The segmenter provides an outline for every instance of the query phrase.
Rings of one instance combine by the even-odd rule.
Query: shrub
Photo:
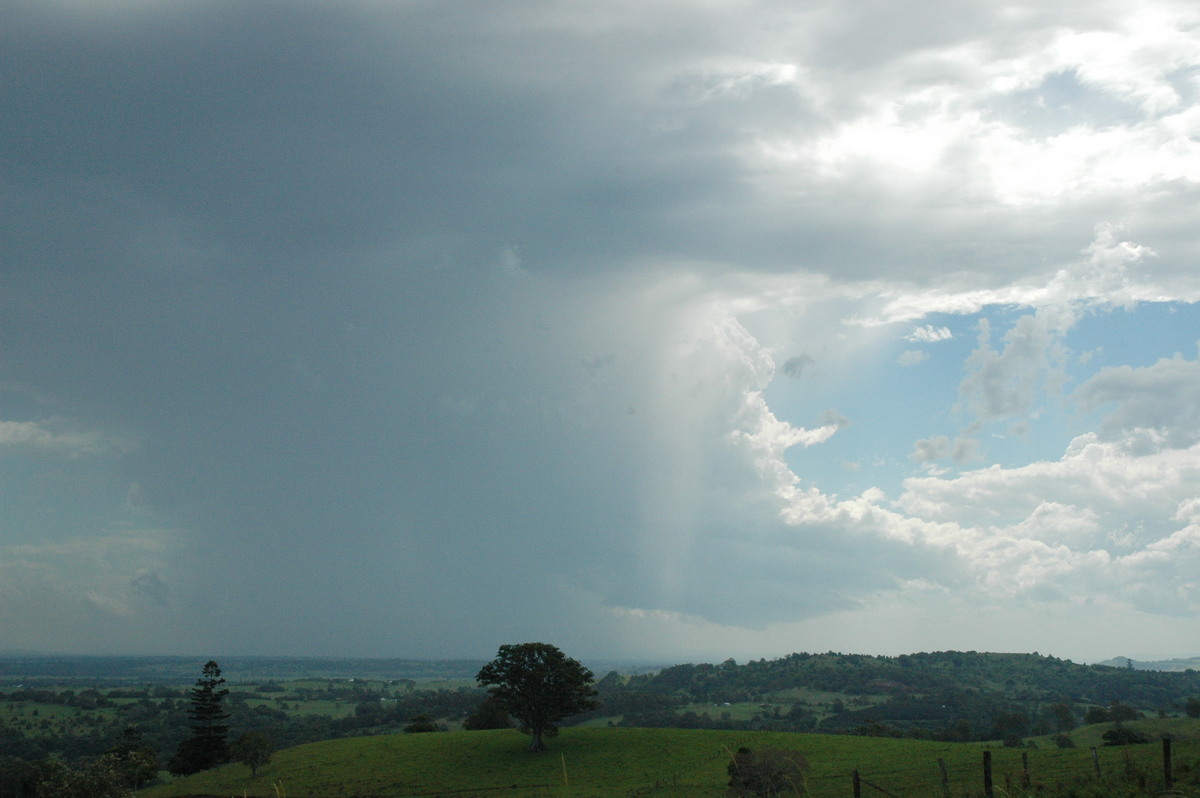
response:
[[[803,773],[807,768],[807,762],[799,752],[774,748],[762,748],[756,751],[743,747],[734,756],[728,767],[730,778],[728,796],[775,796],[792,794],[799,795],[805,793]]]
[[[252,778],[256,777],[258,768],[270,762],[274,749],[273,743],[263,734],[251,731],[240,736],[231,747],[232,756],[238,761],[250,767]]]
[[[420,714],[410,719],[409,723],[404,728],[405,733],[428,733],[440,731],[440,728],[428,714]]]
[[[513,728],[513,724],[504,705],[493,696],[489,696],[463,721],[463,729],[470,731]]]
[[[1115,746],[1150,743],[1151,739],[1146,735],[1124,727],[1118,727],[1105,732],[1102,734],[1103,745],[1108,746]]]

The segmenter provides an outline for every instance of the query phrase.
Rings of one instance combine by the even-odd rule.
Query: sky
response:
[[[831,650],[888,655],[930,650],[1031,651],[1082,661],[1200,656],[1200,8],[1194,2],[711,0],[624,2],[384,0],[2,0],[0,33],[0,652],[487,658],[503,643],[546,641],[579,658],[709,662]]]

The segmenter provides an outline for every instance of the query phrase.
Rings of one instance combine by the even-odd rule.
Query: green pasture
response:
[[[1200,720],[1186,717],[1170,717],[1166,718],[1151,718],[1126,722],[1122,725],[1156,740],[1165,735],[1170,735],[1175,742],[1190,741],[1200,741]],[[1082,727],[1073,731],[1070,735],[1076,746],[1088,748],[1102,746],[1103,742],[1102,735],[1114,727],[1109,722]],[[1053,741],[1045,743],[1053,746]],[[1038,744],[1043,745],[1039,737]]]
[[[526,738],[514,731],[474,732],[376,736],[321,742],[278,752],[253,780],[247,767],[237,764],[142,791],[141,798],[192,796],[260,796],[302,798],[433,796],[558,796],[576,798],[619,796],[715,796],[723,793],[731,752],[742,746],[800,750],[809,763],[807,794],[816,798],[851,795],[853,770],[858,770],[867,795],[882,795],[874,786],[897,796],[943,796],[939,758],[945,762],[952,796],[982,795],[983,745],[829,735],[620,728],[568,728],[551,741],[551,750],[537,755],[524,751]],[[1071,785],[1083,795],[1127,794],[1115,789],[1140,772],[1151,794],[1162,789],[1161,748],[1158,744],[1097,750],[1104,781],[1097,781],[1089,748],[991,749],[994,782],[998,795],[1029,795],[1037,788]],[[1176,741],[1174,755],[1182,795],[1198,794],[1185,780],[1200,769],[1200,740]],[[1026,761],[1030,786],[1025,787]]]
[[[286,706],[285,712],[290,716],[302,716],[325,715],[336,719],[353,715],[355,710],[356,702],[341,700],[305,700],[282,696],[283,702]],[[252,707],[264,706],[273,709],[281,709],[281,704],[274,698],[262,698],[256,697],[246,699],[246,705]]]
[[[773,692],[769,694],[772,701],[789,705],[794,701],[801,701],[814,710],[823,706],[827,707],[840,700],[849,708],[855,708],[882,703],[888,700],[890,696],[878,694],[849,695],[845,693],[819,690],[807,687],[797,687]]]
[[[95,727],[112,721],[116,714],[114,708],[84,709],[63,705],[28,702],[0,703],[0,726],[9,726],[34,737],[51,733],[63,736],[85,736],[95,733]]]
[[[444,689],[453,690],[463,687],[477,687],[474,679],[421,676],[416,678],[398,677],[394,679],[336,678],[303,678],[275,682],[288,693],[300,690],[322,691],[329,689],[363,688],[376,691],[387,690],[394,694],[402,694],[409,689],[407,683],[415,684],[415,689],[428,690]],[[251,689],[266,683],[260,682],[246,686]],[[275,692],[269,695],[280,695]]]
[[[447,690],[454,691],[463,688],[473,688],[478,687],[477,682],[473,679],[422,678],[413,680],[416,684],[416,689],[421,690]],[[399,685],[393,685],[393,693],[399,693],[404,689]]]
[[[320,690],[324,690],[333,685],[339,684],[345,681],[344,679],[300,678],[277,682],[275,683],[289,692],[295,689]]]
[[[685,712],[693,712],[697,715],[707,715],[714,719],[728,718],[737,721],[749,721],[762,711],[760,703],[742,702],[737,703],[725,704],[697,703],[685,705],[680,711]]]

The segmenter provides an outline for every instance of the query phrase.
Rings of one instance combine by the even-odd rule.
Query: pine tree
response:
[[[188,710],[192,736],[181,743],[168,766],[169,771],[177,775],[188,775],[223,764],[229,760],[230,754],[227,739],[229,727],[226,723],[230,715],[223,709],[222,701],[229,691],[221,686],[226,682],[216,661],[209,661],[203,668],[202,675],[191,691],[191,705]]]

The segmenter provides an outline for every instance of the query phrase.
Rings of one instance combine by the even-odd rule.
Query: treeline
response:
[[[857,695],[900,694],[944,690],[967,686],[1002,694],[1016,701],[1067,700],[1077,703],[1107,704],[1115,700],[1140,706],[1170,706],[1200,692],[1200,671],[1163,672],[1078,664],[1065,660],[1033,654],[1001,654],[950,651],[885,657],[834,653],[817,654],[797,653],[775,660],[762,659],[739,665],[731,659],[719,665],[678,665],[651,675],[631,677],[630,686],[658,691],[680,691],[696,702],[753,701],[771,693],[799,687]]]

